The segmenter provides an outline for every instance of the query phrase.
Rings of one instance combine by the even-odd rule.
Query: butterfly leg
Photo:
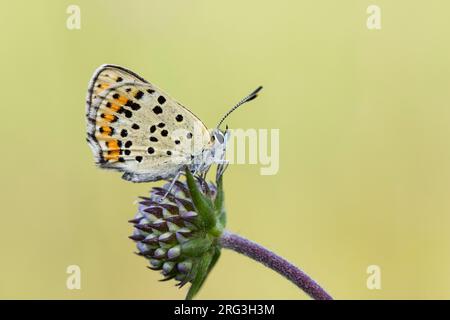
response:
[[[219,160],[217,161],[216,180],[217,182],[221,178],[227,168],[229,164],[229,160],[225,159],[226,154],[225,149],[224,149]],[[228,126],[225,135],[225,136],[227,140],[229,136],[228,132]]]
[[[209,166],[201,173],[201,177],[204,179],[202,180],[206,180],[206,177],[211,167],[211,165]]]
[[[174,186],[176,182],[179,178],[183,171],[181,170],[179,171],[178,171],[174,178],[172,180],[166,192],[163,197],[159,200],[160,202],[164,200],[170,192]]]
[[[216,172],[216,181],[218,181],[222,176],[227,168],[229,164],[229,160],[223,160],[222,162],[218,164]]]

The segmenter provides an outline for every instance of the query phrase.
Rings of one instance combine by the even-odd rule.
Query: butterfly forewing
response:
[[[202,151],[210,142],[210,137],[207,129],[199,119],[188,110],[159,89],[132,72],[117,66],[106,65],[101,67],[96,71],[90,84],[87,100],[88,141],[94,153],[97,162],[101,167],[119,170],[125,172],[124,178],[137,182],[146,181],[153,181],[174,176],[184,165],[188,164],[194,156]]]

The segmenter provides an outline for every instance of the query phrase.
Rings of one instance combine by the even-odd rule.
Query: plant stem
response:
[[[312,298],[316,300],[332,300],[332,297],[313,280],[301,270],[286,260],[260,245],[253,242],[229,231],[224,231],[220,239],[221,247],[233,250],[257,261],[277,272],[292,282],[306,293]]]

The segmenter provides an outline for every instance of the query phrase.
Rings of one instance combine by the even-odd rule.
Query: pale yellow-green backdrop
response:
[[[229,228],[272,249],[304,269],[336,298],[376,299],[387,298],[450,298],[450,29],[448,1],[366,0],[342,1],[174,1],[19,1],[2,1],[0,17],[1,109],[1,136],[0,298],[97,298],[182,299],[187,289],[176,289],[173,282],[158,282],[160,275],[147,269],[145,260],[133,254],[134,244],[126,237],[133,231],[127,222],[135,213],[134,199],[148,191],[152,184],[132,184],[120,179],[120,174],[96,169],[85,139],[85,92],[94,68],[106,62],[131,68],[179,99],[211,127],[236,100],[258,85],[264,85],[262,96],[230,117],[227,123],[234,128],[280,128],[280,170],[276,176],[260,176],[258,165],[237,165],[230,168],[225,179]],[[210,299],[226,298],[237,299],[270,298],[304,299],[308,297],[276,273],[232,252],[225,252],[197,298]],[[82,289],[69,291],[66,287],[66,267],[75,264],[82,268]],[[381,7],[382,30],[368,30],[366,8],[373,3]],[[382,290],[367,290],[367,266],[379,265],[382,273]],[[80,5],[81,30],[66,29],[67,8],[71,4]]]

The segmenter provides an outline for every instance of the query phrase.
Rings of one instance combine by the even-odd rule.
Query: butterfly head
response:
[[[206,170],[214,163],[220,163],[224,158],[226,149],[226,145],[229,135],[229,130],[223,131],[217,128],[212,130],[210,134],[210,140],[208,145],[202,150],[200,154],[194,156],[191,167],[193,171],[199,171],[201,172]]]
[[[228,139],[229,141],[230,133],[227,126],[224,131],[220,129],[221,125],[228,116],[234,111],[242,105],[256,98],[258,93],[263,88],[260,86],[240,101],[223,116],[216,127],[216,128],[211,131],[210,136],[210,140],[208,146],[202,150],[201,154],[194,156],[192,168],[195,171],[204,171],[208,169],[213,163],[223,163],[225,160],[226,146]]]
[[[211,132],[211,140],[210,155],[214,160],[214,162],[218,163],[222,160],[224,159],[225,155],[227,142],[229,138],[230,134],[230,132],[227,127],[225,131],[221,131],[218,127]]]
[[[215,128],[211,133],[211,141],[213,148],[222,146],[223,145],[226,143],[226,139],[228,135],[228,128],[224,131],[223,131],[218,128]]]

